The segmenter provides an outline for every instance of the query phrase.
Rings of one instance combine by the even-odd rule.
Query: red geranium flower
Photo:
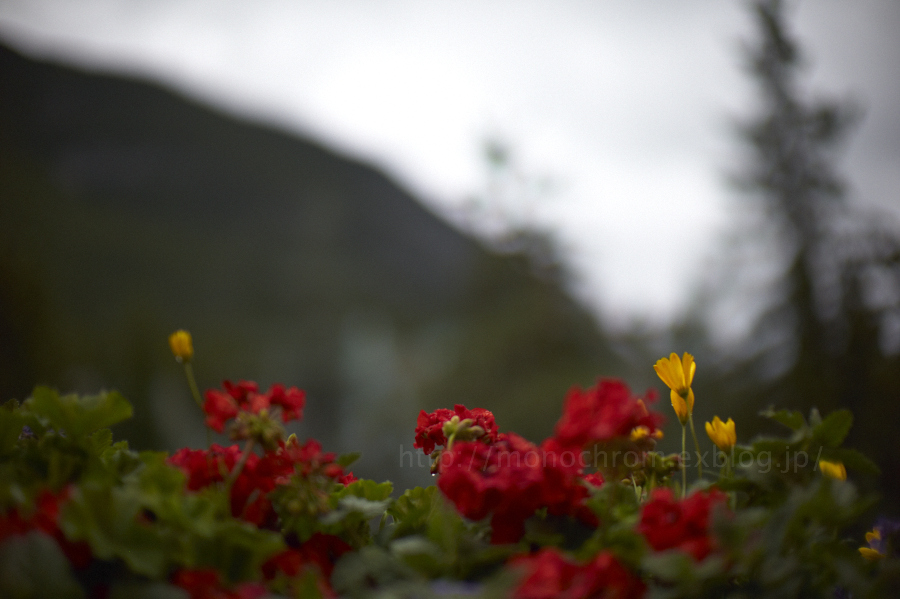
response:
[[[268,410],[275,406],[280,408],[282,421],[286,422],[302,418],[302,411],[305,404],[305,392],[294,387],[286,388],[279,384],[273,385],[266,393],[261,394],[256,383],[248,381],[240,381],[236,384],[224,380],[223,386],[224,390],[211,389],[206,391],[203,409],[207,415],[206,425],[218,432],[223,432],[226,422],[234,418],[242,411],[258,414],[262,410]]]
[[[304,476],[321,475],[346,485],[356,479],[351,473],[345,474],[342,467],[336,463],[334,453],[323,453],[317,440],[310,440],[301,445],[294,436],[286,443],[281,443],[277,451],[267,451],[261,457],[256,454],[249,455],[241,471],[232,485],[229,497],[232,515],[264,528],[277,528],[277,516],[267,496],[279,485],[287,483],[293,474]],[[214,443],[208,450],[181,449],[168,459],[169,463],[179,468],[187,475],[187,490],[196,491],[217,483],[224,482],[239,460],[242,452],[238,445],[223,447]]]
[[[267,581],[275,578],[279,572],[289,577],[294,577],[310,566],[318,568],[325,580],[330,580],[336,561],[345,553],[352,551],[352,547],[337,536],[316,532],[305,542],[297,548],[290,548],[272,557],[262,567],[263,573]]]
[[[462,404],[456,404],[453,410],[442,408],[427,414],[423,409],[419,414],[415,431],[415,440],[414,447],[423,449],[424,455],[430,455],[434,450],[436,446],[444,446],[448,443],[443,431],[444,424],[449,421],[456,415],[460,420],[471,419],[474,425],[484,430],[484,438],[491,442],[497,442],[499,435],[493,414],[488,410],[480,408],[467,409]]]
[[[592,513],[583,506],[588,493],[587,487],[579,483],[580,451],[558,453],[552,443],[545,447],[538,447],[511,432],[492,445],[474,441],[454,443],[451,450],[445,451],[440,458],[440,477],[437,485],[465,518],[479,520],[491,515],[492,543],[506,543],[517,542],[524,532],[524,523],[538,508],[546,507],[551,514],[581,517],[590,524],[595,521]]]
[[[709,535],[710,513],[715,505],[724,504],[726,497],[724,493],[715,489],[705,492],[696,492],[681,501],[676,500],[671,489],[663,488],[654,490],[650,500],[643,507],[638,530],[646,539],[649,545],[656,551],[679,549],[689,554],[697,561],[704,559],[713,549],[713,540]]]
[[[590,444],[621,438],[628,439],[632,431],[639,426],[646,427],[648,434],[653,434],[662,422],[662,415],[647,410],[645,402],[655,401],[655,395],[651,393],[643,400],[633,397],[629,389],[623,382],[613,379],[601,379],[598,384],[586,391],[576,387],[570,390],[566,398],[563,413],[555,428],[555,436],[563,446],[574,447],[584,447]]]
[[[602,552],[586,564],[569,561],[554,548],[546,548],[533,555],[516,558],[509,563],[514,567],[525,571],[525,577],[513,593],[513,599],[637,599],[644,596],[645,586],[641,580],[629,571],[609,552]]]

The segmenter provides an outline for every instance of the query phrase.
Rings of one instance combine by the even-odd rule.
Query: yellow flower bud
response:
[[[705,422],[706,431],[709,437],[718,448],[724,452],[730,452],[736,443],[736,433],[734,420],[730,418],[724,423],[718,416],[715,416],[712,422]]]
[[[834,462],[823,460],[819,460],[818,465],[823,475],[839,480],[846,480],[847,475],[845,466],[840,462]]]
[[[176,359],[180,362],[184,361],[188,362],[192,359],[194,351],[192,344],[192,338],[189,332],[183,330],[179,330],[169,336],[169,341],[170,347]]]

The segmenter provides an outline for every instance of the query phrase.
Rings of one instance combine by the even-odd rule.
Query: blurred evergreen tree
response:
[[[817,407],[824,413],[846,406],[857,416],[850,443],[878,458],[884,470],[884,490],[890,501],[900,490],[900,449],[888,442],[900,417],[900,236],[895,222],[883,214],[871,214],[846,201],[845,188],[835,168],[836,152],[858,113],[850,104],[805,97],[799,81],[803,59],[786,26],[785,3],[780,0],[757,0],[753,5],[760,39],[748,49],[750,70],[760,90],[761,109],[757,117],[740,127],[750,158],[737,178],[741,188],[759,201],[753,208],[759,217],[742,222],[743,242],[756,245],[756,252],[740,248],[730,266],[737,274],[760,266],[749,261],[772,257],[771,285],[747,337],[739,340],[721,389],[739,400],[728,409],[750,425],[752,413],[770,404],[791,409]],[[746,287],[739,287],[744,308],[752,303],[755,292],[747,295]],[[719,281],[716,287],[734,295],[734,288]]]

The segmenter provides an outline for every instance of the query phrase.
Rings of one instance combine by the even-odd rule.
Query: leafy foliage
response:
[[[555,436],[538,446],[458,416],[474,414],[488,423],[490,413],[458,407],[421,418],[430,427],[452,432],[433,449],[440,482],[450,471],[458,482],[469,476],[486,495],[506,492],[503,488],[540,493],[525,502],[475,504],[452,486],[415,487],[392,499],[392,483],[356,479],[344,470],[356,457],[323,453],[317,442],[272,438],[266,409],[256,413],[269,445],[258,443],[251,432],[244,447],[137,453],[115,440],[107,427],[130,415],[130,405],[115,392],[80,398],[39,387],[27,401],[0,407],[0,573],[0,589],[6,597],[89,597],[108,592],[111,597],[200,597],[212,591],[226,597],[250,597],[263,591],[282,596],[412,597],[455,593],[485,597],[592,596],[597,588],[616,589],[621,597],[791,596],[830,597],[836,592],[852,592],[854,597],[876,597],[898,580],[897,558],[887,544],[876,545],[880,563],[870,564],[844,535],[866,514],[876,498],[859,494],[851,481],[830,479],[818,466],[821,460],[840,461],[853,476],[877,473],[877,467],[861,453],[841,445],[852,427],[853,415],[845,409],[826,414],[767,409],[760,415],[784,426],[786,435],[755,438],[749,445],[737,445],[718,474],[695,479],[691,493],[677,499],[678,477],[653,475],[662,463],[667,470],[683,468],[677,459],[657,453],[649,424],[658,419],[620,383],[606,382],[590,390],[571,394]],[[529,505],[519,537],[497,537],[495,527],[507,525],[490,510],[507,510]],[[641,458],[610,469],[586,460],[626,449]],[[478,446],[490,476],[460,462],[453,471],[443,457],[476,455]],[[584,471],[595,469],[625,477],[606,481]],[[577,415],[592,412],[590,428],[580,424]],[[484,518],[468,519],[458,509],[462,501],[468,514],[483,513]],[[472,431],[454,446],[454,431]]]

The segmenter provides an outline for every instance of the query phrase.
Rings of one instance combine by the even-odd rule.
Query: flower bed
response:
[[[114,441],[109,427],[131,415],[130,404],[116,392],[81,398],[38,387],[24,403],[7,402],[0,413],[0,597],[188,598],[473,596],[526,598],[751,597],[882,597],[900,586],[900,563],[892,550],[899,526],[884,519],[862,541],[845,536],[875,502],[857,494],[851,478],[878,473],[873,463],[857,452],[841,446],[853,420],[845,409],[826,415],[767,410],[762,415],[786,426],[786,436],[738,444],[734,421],[716,418],[705,426],[716,459],[712,469],[702,470],[701,446],[693,421],[693,357],[672,355],[655,364],[682,427],[682,453],[665,455],[655,450],[663,417],[654,407],[654,396],[637,397],[619,380],[600,380],[594,387],[570,391],[553,435],[538,445],[500,427],[488,410],[461,406],[418,415],[414,445],[431,457],[437,485],[395,494],[390,483],[356,479],[349,469],[354,457],[326,453],[318,442],[285,435],[284,423],[302,418],[306,398],[301,390],[275,385],[264,392],[253,382],[227,382],[201,396],[193,380],[191,336],[181,330],[169,339],[209,429],[228,433],[234,444],[166,453],[130,451],[125,441]]]

